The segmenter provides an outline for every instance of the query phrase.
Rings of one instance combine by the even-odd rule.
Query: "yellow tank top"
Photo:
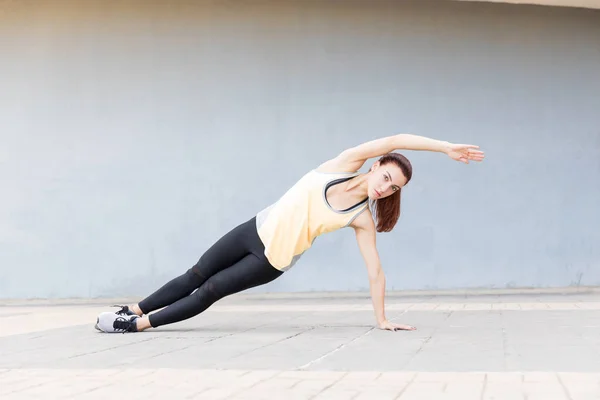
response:
[[[357,176],[359,172],[349,173],[329,173],[312,170],[306,174],[275,203],[261,211],[256,215],[257,232],[265,247],[265,256],[275,268],[284,271],[292,267],[306,250],[311,247],[315,239],[321,235],[348,226],[361,213],[368,207],[368,199],[346,210],[335,210],[328,203],[326,199],[326,192],[329,187]]]

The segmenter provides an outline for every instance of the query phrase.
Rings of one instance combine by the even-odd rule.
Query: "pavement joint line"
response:
[[[390,322],[394,320],[398,320],[401,317],[408,312],[408,309],[406,309],[396,316],[388,320],[390,321]]]
[[[21,392],[32,389],[33,388],[37,388],[48,384],[59,383],[59,384],[65,381],[69,381],[73,379],[72,378],[71,376],[61,376],[57,377],[53,377],[50,381],[46,381],[39,383],[33,384],[32,386],[28,386],[18,389],[14,390],[10,392],[6,393],[7,395],[11,394],[15,394]],[[26,378],[22,380],[26,381],[30,380],[30,378]],[[30,368],[18,368],[20,369],[24,369],[26,370]]]
[[[508,340],[505,325],[505,321],[503,317],[503,314],[501,314],[502,324],[501,331],[502,329],[502,345],[504,356],[504,364],[505,370],[508,366]]]
[[[336,379],[330,384],[325,387],[320,391],[309,398],[309,400],[311,400],[315,398],[336,384],[349,374],[349,372],[346,372]]]
[[[90,355],[95,354],[101,353],[107,351],[118,349],[124,347],[128,347],[132,345],[133,344],[143,343],[157,339],[159,337],[152,337],[154,338],[150,338],[137,341],[134,343],[126,343],[116,346],[103,349],[96,351],[78,354],[68,357],[68,359],[73,359]]]
[[[437,332],[440,329],[441,325],[438,325],[433,331],[427,338],[425,341],[423,341],[417,350],[406,362],[405,366],[409,365],[415,358],[416,356],[420,354],[423,349],[426,345],[433,337]],[[453,311],[450,311],[450,312],[443,321],[447,321],[453,313]]]
[[[213,338],[210,339],[202,343],[209,343],[217,340],[226,337],[232,336],[236,334],[249,332],[249,331],[261,328],[270,325],[270,323],[267,323],[252,327],[239,332],[234,332],[224,335]],[[291,320],[297,318],[292,316],[287,318],[287,320]],[[228,359],[229,360],[239,357],[239,354]],[[249,353],[258,349],[260,349],[258,348],[256,349],[252,349],[252,350],[247,353]],[[195,345],[191,345],[185,348],[191,347]],[[185,349],[180,349],[176,351],[182,350],[186,349],[184,348]],[[267,344],[265,347],[268,346]],[[299,332],[302,333],[304,332]]]
[[[482,383],[482,388],[480,396],[480,400],[484,400],[485,392],[487,388],[488,376],[487,372],[486,374],[485,372],[484,378],[483,385]]]
[[[169,351],[166,351],[162,353],[156,354],[146,357],[141,358],[138,362],[142,362],[158,357],[163,355],[177,352],[182,351],[195,346],[195,344],[191,344],[182,348],[173,349]]]
[[[367,331],[360,335],[347,342],[340,345],[333,350],[328,352],[321,356],[298,368],[300,370],[304,370],[313,364],[321,361],[327,357],[339,351],[348,345],[372,332],[372,331],[376,328],[372,327],[371,328],[367,330]]]
[[[37,388],[44,385],[48,383],[49,382],[43,382],[41,383],[33,384],[30,386],[28,386],[5,393],[5,395],[13,395],[23,391],[28,390],[33,388]]]
[[[411,379],[402,390],[400,390],[396,397],[393,399],[396,400],[400,399],[403,395],[413,383],[416,379],[419,374],[417,373],[415,373],[412,377]]]
[[[559,373],[555,372],[555,375],[563,390],[568,400],[573,400],[572,396],[571,395],[566,386],[561,378]]]
[[[268,343],[264,345],[257,347],[242,353],[228,359],[228,361],[244,356],[251,353],[268,347],[282,342],[300,335],[313,330],[314,329],[316,329],[314,327],[310,327],[310,328],[289,336],[282,339],[280,339],[274,342]]]
[[[281,370],[283,371],[276,372],[274,375],[265,377],[264,379],[261,379],[247,387],[240,388],[240,389],[232,394],[231,397],[234,398],[239,394],[248,390],[262,383],[267,381],[267,380],[275,378],[282,374],[282,373],[286,371]],[[255,371],[250,370],[246,373],[244,373],[237,377],[242,377],[252,372],[257,372]]]

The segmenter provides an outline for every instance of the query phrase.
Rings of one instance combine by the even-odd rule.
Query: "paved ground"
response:
[[[391,332],[374,329],[370,298],[365,294],[257,295],[233,296],[215,305],[202,315],[178,324],[136,334],[103,334],[93,330],[94,317],[110,305],[125,300],[0,301],[0,399],[137,399],[366,399],[435,400],[439,399],[574,400],[600,399],[600,293],[572,291],[565,294],[552,293],[455,295],[388,295],[387,315],[392,320],[417,326],[417,331]]]

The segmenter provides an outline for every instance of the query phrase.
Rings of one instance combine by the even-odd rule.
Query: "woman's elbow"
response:
[[[379,268],[373,268],[373,269],[369,271],[369,280],[371,284],[376,284],[385,281],[385,275],[382,269],[378,267]]]

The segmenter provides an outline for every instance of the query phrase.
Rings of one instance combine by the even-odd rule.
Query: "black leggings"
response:
[[[283,272],[275,268],[269,263],[264,254],[264,247],[257,233],[255,217],[236,227],[220,239],[204,253],[196,264],[182,275],[173,279],[138,304],[144,314],[167,307],[149,316],[150,326],[156,327],[188,319],[204,311],[216,301],[226,296],[260,285],[265,284],[280,276]]]

